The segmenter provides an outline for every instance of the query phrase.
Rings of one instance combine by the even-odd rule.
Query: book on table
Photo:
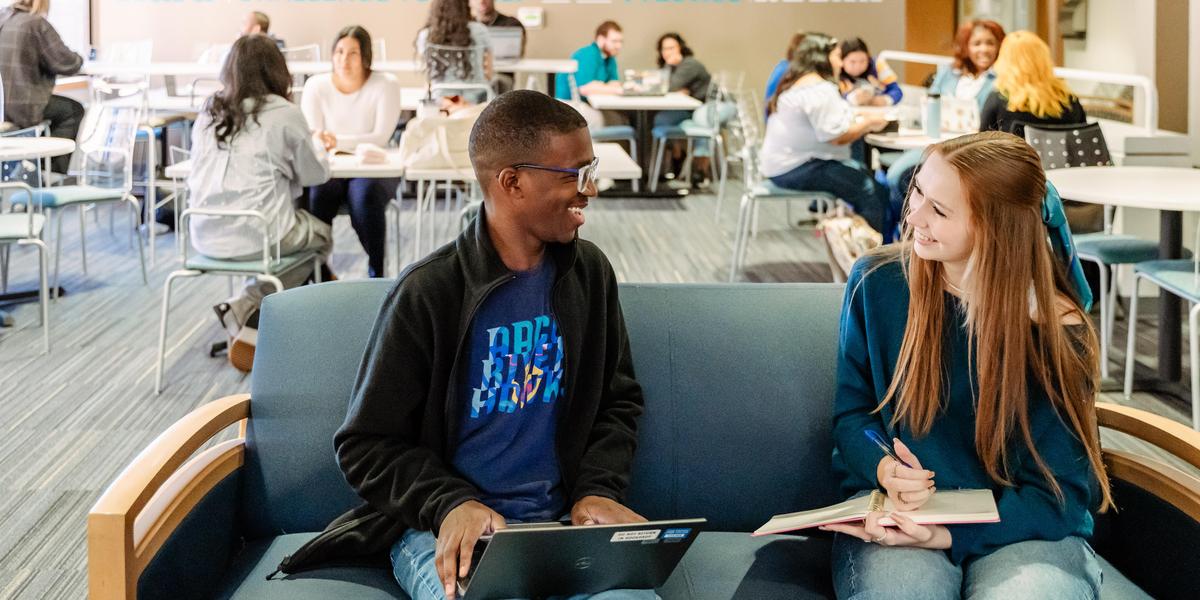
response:
[[[891,500],[882,492],[876,490],[868,494],[827,507],[775,516],[752,534],[756,536],[781,533],[819,526],[860,521],[864,520],[869,512],[882,512],[886,515],[879,520],[881,525],[894,527],[896,522],[887,515],[894,511]],[[918,524],[963,524],[1000,522],[1000,518],[992,492],[985,489],[963,489],[959,490],[938,490],[917,510],[902,513]]]

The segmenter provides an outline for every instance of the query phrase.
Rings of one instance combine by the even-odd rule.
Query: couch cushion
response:
[[[1101,600],[1150,600],[1153,598],[1131,581],[1114,566],[1102,557],[1098,556],[1102,570]]]
[[[267,600],[271,599],[292,600],[350,598],[357,600],[388,599],[408,600],[409,596],[401,590],[388,569],[384,567],[334,567],[318,569],[285,577],[278,575],[272,580],[265,579],[282,560],[311,538],[315,533],[287,534],[250,544],[235,558],[220,589],[218,598],[244,600]]]
[[[697,539],[671,577],[659,592],[663,600],[714,600],[784,598],[793,599],[833,597],[830,564],[831,538],[811,538],[792,536],[774,536],[752,537],[746,533],[705,532]]]

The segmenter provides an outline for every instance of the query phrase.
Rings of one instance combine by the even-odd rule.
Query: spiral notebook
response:
[[[986,489],[938,490],[918,510],[903,513],[919,524],[962,524],[999,522],[1000,518],[992,492]],[[880,511],[888,514],[894,510],[891,502],[886,495],[877,490],[869,494],[827,507],[775,516],[752,534],[756,536],[781,533],[825,525],[863,520],[869,512]],[[895,521],[885,516],[879,522],[885,526],[896,526]]]

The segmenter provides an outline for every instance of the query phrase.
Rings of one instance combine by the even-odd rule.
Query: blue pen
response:
[[[885,440],[878,432],[872,429],[863,430],[864,435],[873,442],[888,456],[892,458],[900,464],[910,469],[914,468],[906,462],[900,459],[895,452],[890,443]]]

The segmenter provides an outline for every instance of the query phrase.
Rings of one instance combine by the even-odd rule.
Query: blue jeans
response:
[[[414,600],[445,600],[444,590],[435,564],[436,546],[436,538],[431,532],[410,529],[394,544],[390,553],[394,577],[404,591]],[[566,597],[554,597],[567,600],[581,600],[589,598],[593,600],[655,600],[659,596],[652,590],[612,590],[593,595],[581,594]]]
[[[812,159],[787,172],[769,179],[777,186],[794,190],[827,192],[850,204],[854,209],[872,228],[882,233],[890,232],[893,222],[888,207],[888,190],[882,186],[858,162],[818,159]]]
[[[988,555],[967,560],[962,566],[954,565],[943,550],[880,546],[838,533],[833,544],[833,575],[837,598],[860,600],[889,599],[956,600],[960,598],[975,600],[1014,600],[1020,598],[1099,599],[1102,573],[1095,551],[1080,537],[1070,537],[1054,542],[1034,540],[1009,544]]]
[[[331,225],[342,204],[348,204],[352,227],[368,257],[369,277],[383,277],[386,252],[386,239],[387,233],[386,210],[397,184],[396,179],[356,178],[336,178],[308,189],[308,211],[322,221]]]

